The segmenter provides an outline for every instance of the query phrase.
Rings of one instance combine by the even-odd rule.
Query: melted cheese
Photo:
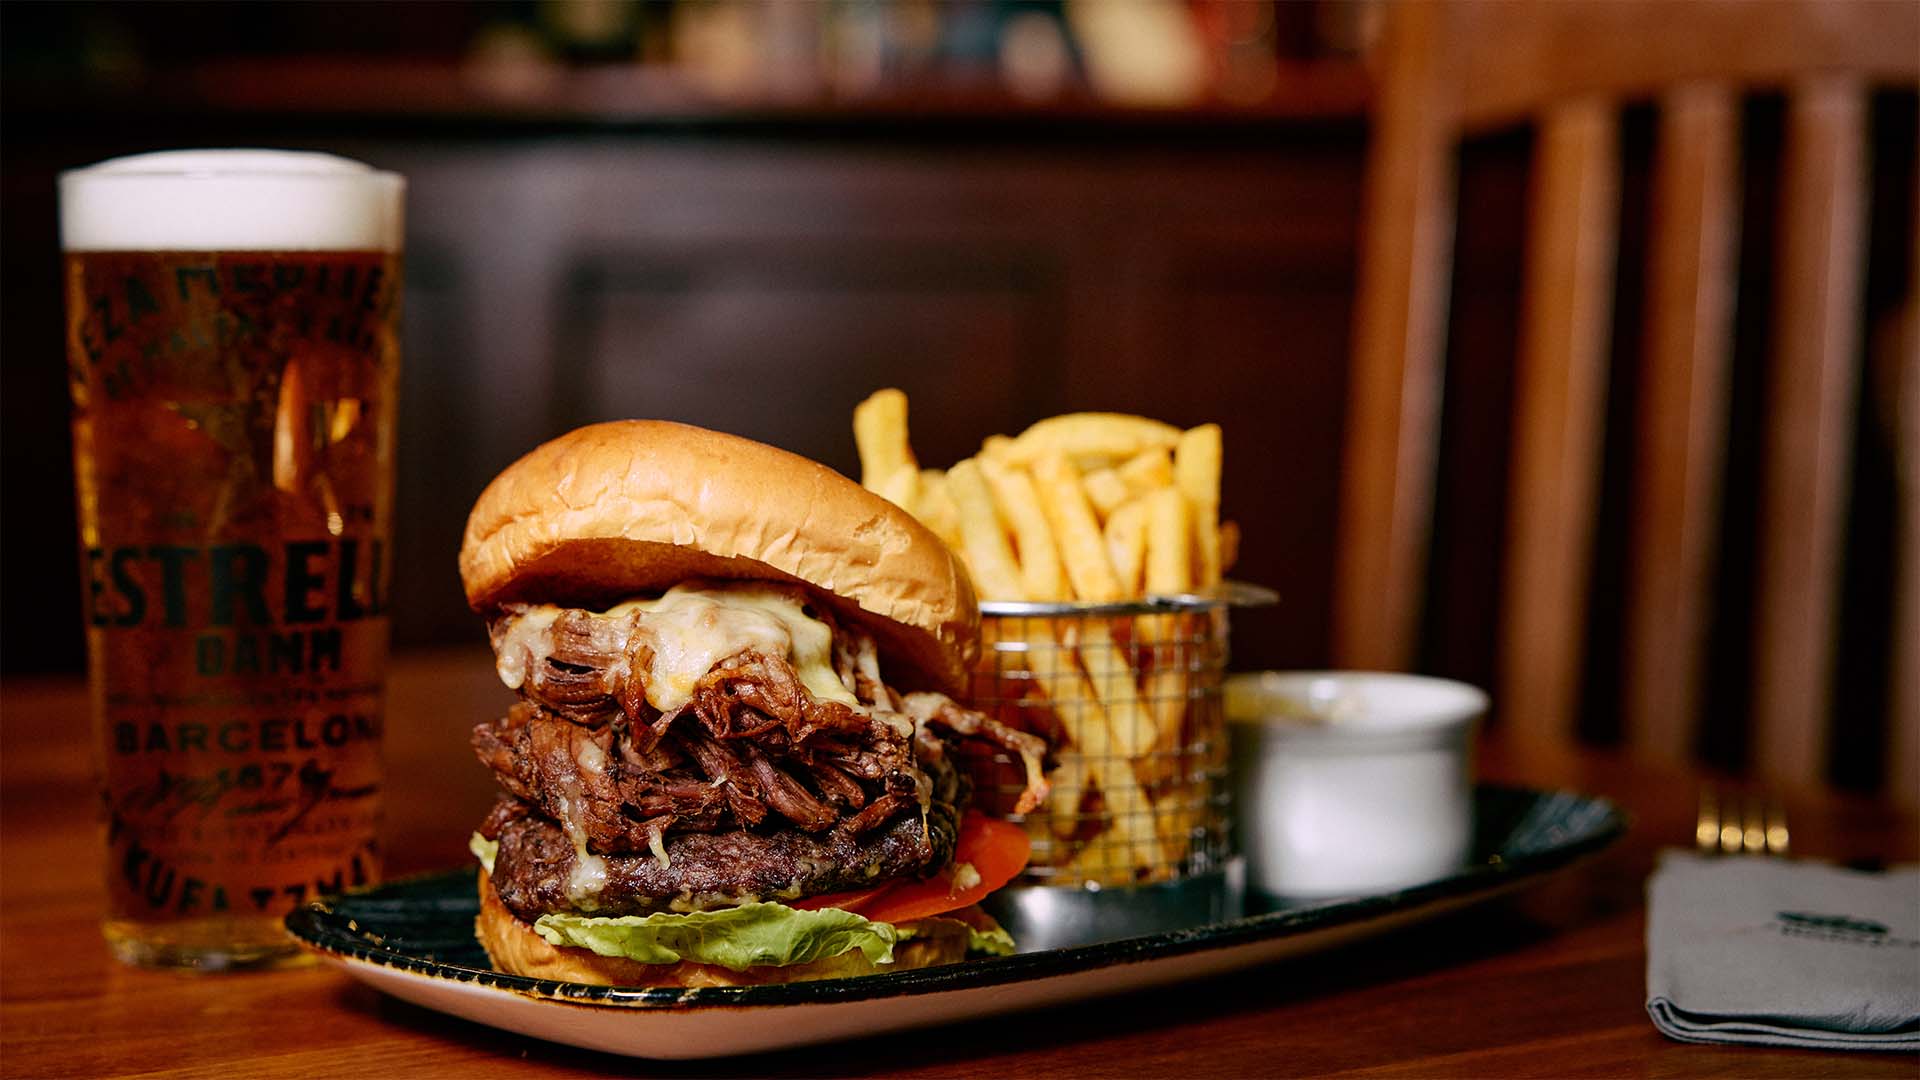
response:
[[[584,795],[577,780],[569,777],[561,782],[556,808],[558,820],[573,846],[576,857],[566,885],[567,896],[580,910],[591,911],[597,907],[598,898],[606,886],[608,869],[604,858],[588,853],[584,826],[580,822],[581,803]]]
[[[529,666],[538,662],[535,655],[536,643],[543,652],[548,631],[562,610],[549,604],[526,610],[513,616],[496,651],[496,672],[507,687],[517,691],[524,685]]]
[[[687,704],[699,680],[721,661],[748,650],[786,658],[807,690],[818,700],[838,702],[859,709],[861,705],[832,668],[832,632],[824,622],[806,614],[793,595],[760,583],[680,585],[658,598],[626,601],[595,617],[613,626],[633,628],[648,635],[653,662],[643,681],[648,704],[665,713]],[[518,613],[507,627],[497,650],[497,671],[506,687],[517,690],[525,683],[529,665],[544,659],[547,633],[563,609],[541,604]]]

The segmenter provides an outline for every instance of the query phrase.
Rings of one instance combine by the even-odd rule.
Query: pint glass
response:
[[[68,172],[60,178],[68,360],[91,700],[106,839],[106,940],[125,962],[210,969],[275,963],[294,953],[279,919],[304,897],[374,881],[379,871],[380,743],[387,644],[403,179],[332,155],[256,151],[194,151],[138,155]]]

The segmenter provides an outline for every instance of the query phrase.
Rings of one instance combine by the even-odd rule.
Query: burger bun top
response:
[[[637,595],[658,593],[690,579],[763,580],[801,585],[826,601],[841,619],[864,627],[889,659],[889,681],[953,692],[962,687],[977,648],[978,610],[971,582],[959,561],[938,537],[901,508],[819,463],[752,440],[664,420],[625,420],[585,426],[542,445],[502,471],[483,491],[469,516],[458,561],[467,601],[482,616],[515,602],[599,608]]]

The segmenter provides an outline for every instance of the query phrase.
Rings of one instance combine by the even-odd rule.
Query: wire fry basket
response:
[[[1101,888],[1183,881],[1219,871],[1230,857],[1227,758],[1222,682],[1228,658],[1229,608],[1273,603],[1273,592],[1231,583],[1214,594],[1159,597],[1107,604],[982,602],[982,655],[973,675],[971,705],[1007,724],[1048,738],[1058,763],[1048,774],[1053,793],[1041,810],[1022,816],[1010,812],[1023,787],[1021,763],[998,751],[974,763],[976,805],[1027,827],[1034,853],[1021,884]]]

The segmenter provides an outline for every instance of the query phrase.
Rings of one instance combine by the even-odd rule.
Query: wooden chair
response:
[[[1370,168],[1344,467],[1334,652],[1343,666],[1402,669],[1414,661],[1434,503],[1455,196],[1455,150],[1463,137],[1530,122],[1537,126],[1517,365],[1496,705],[1507,725],[1571,736],[1579,700],[1608,378],[1618,204],[1618,114],[1625,103],[1654,101],[1658,117],[1629,571],[1623,726],[1634,748],[1674,759],[1688,755],[1696,732],[1720,506],[1739,233],[1741,95],[1784,90],[1787,99],[1754,628],[1753,765],[1784,780],[1822,783],[1859,345],[1868,89],[1920,81],[1920,4],[1805,0],[1572,0],[1554,3],[1411,2],[1388,9],[1380,53],[1381,88]],[[1890,785],[1911,800],[1920,787],[1920,694],[1897,689]],[[1895,668],[1920,666],[1915,614],[1906,613]]]

